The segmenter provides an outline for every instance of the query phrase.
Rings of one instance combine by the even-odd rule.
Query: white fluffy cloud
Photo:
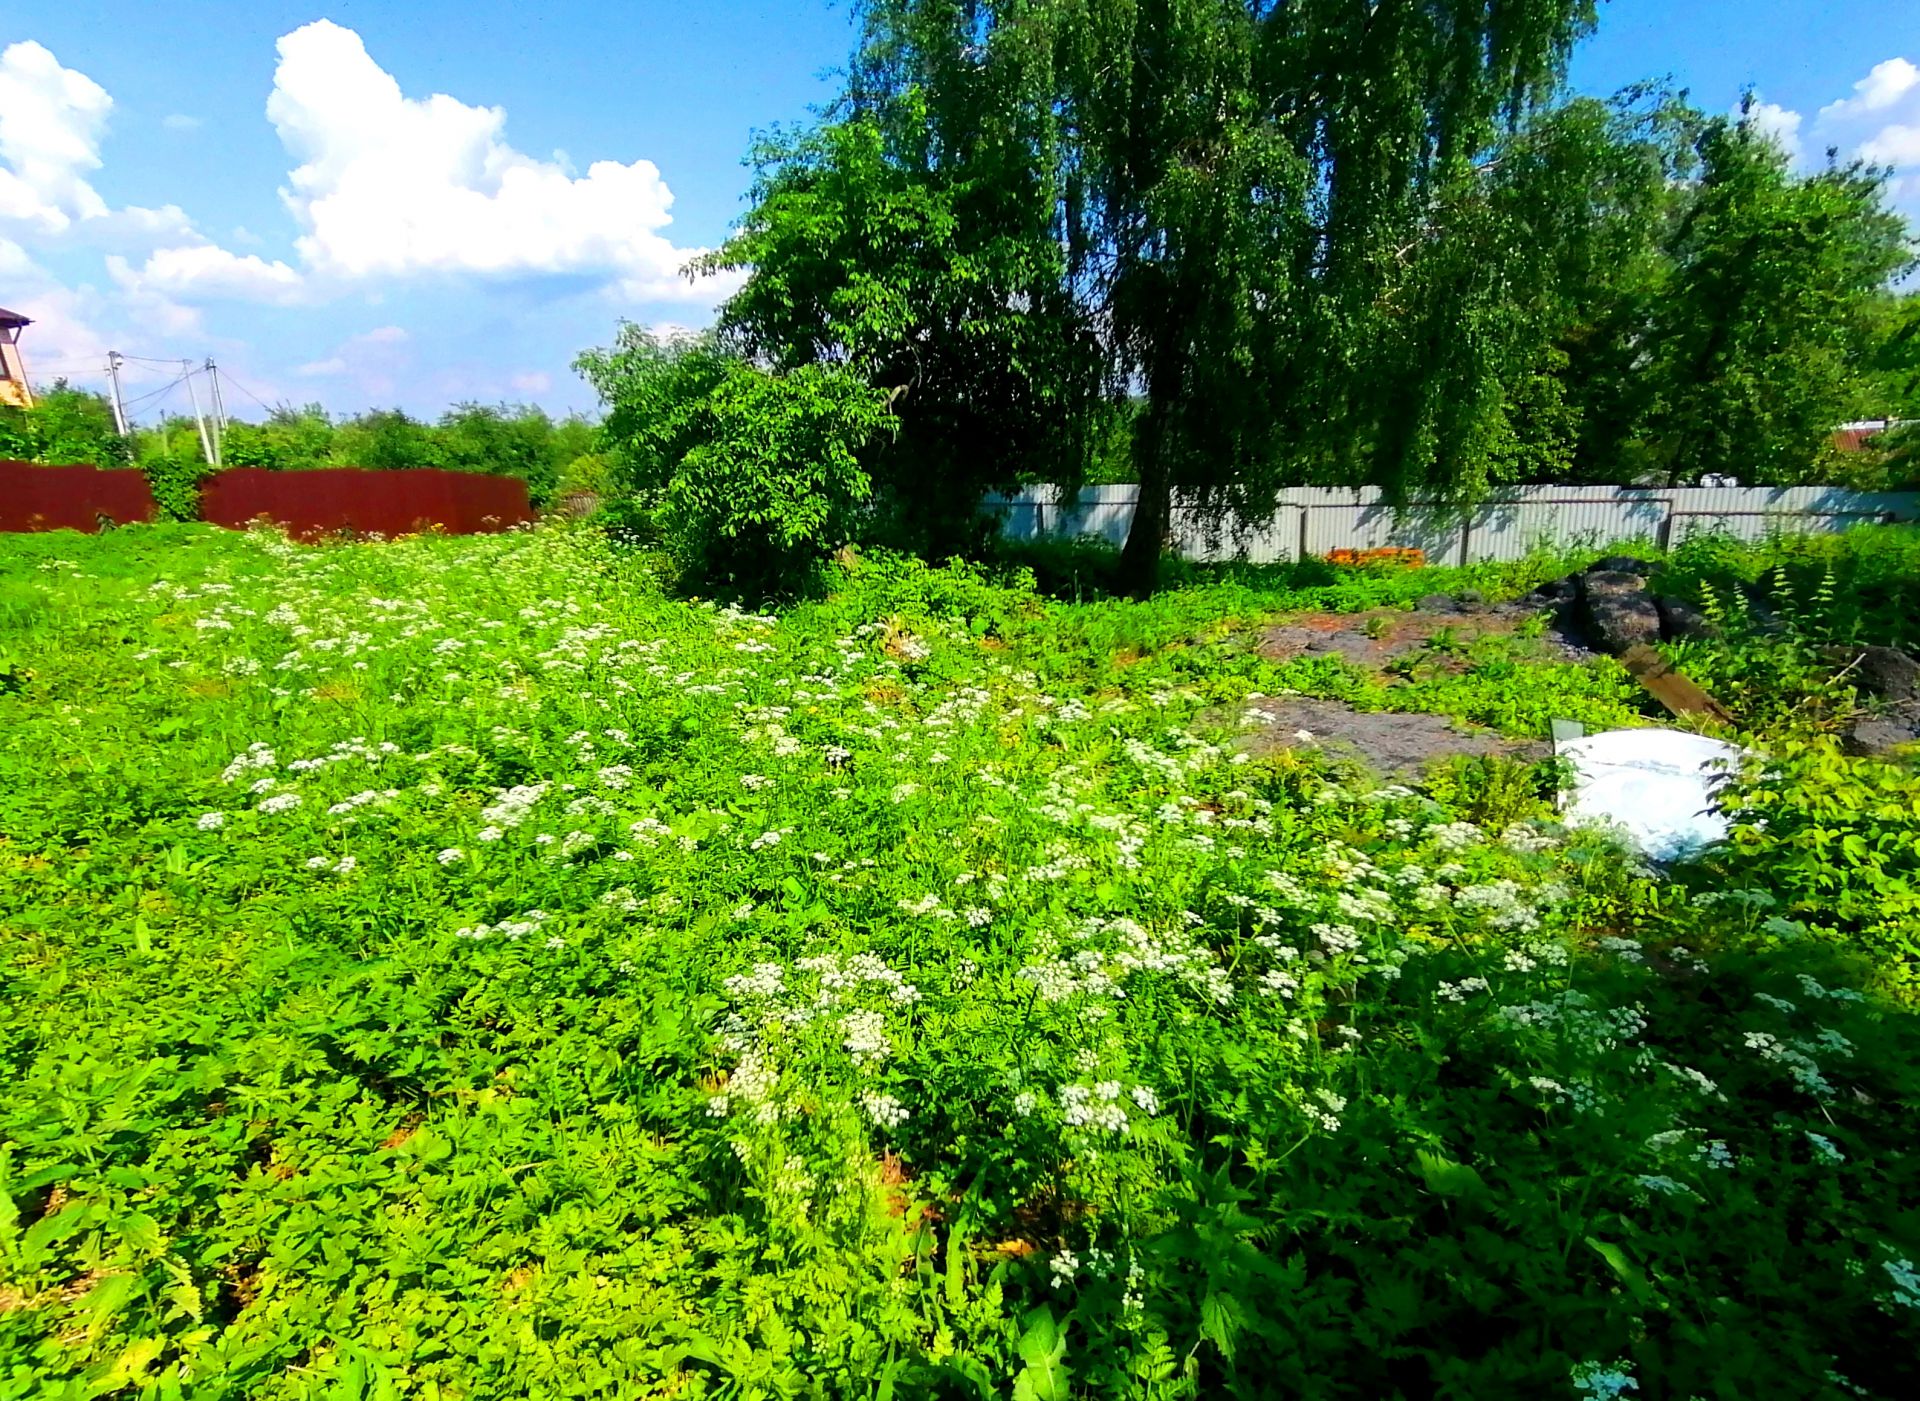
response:
[[[1860,155],[1872,163],[1897,167],[1920,166],[1920,125],[1890,124],[1860,145]]]
[[[19,221],[49,232],[63,231],[77,220],[105,216],[108,207],[86,178],[101,165],[99,146],[113,101],[103,88],[82,73],[63,67],[46,47],[27,40],[0,50],[0,175],[0,218]]]
[[[152,239],[191,236],[191,226],[178,207],[111,209],[88,179],[102,164],[100,149],[113,103],[107,92],[85,74],[63,67],[51,52],[36,42],[22,41],[0,51],[0,226],[28,236],[53,237],[76,235],[92,242],[151,244]]]
[[[1894,57],[1873,65],[1865,77],[1853,84],[1854,95],[1820,108],[1819,125],[1846,154],[1889,168],[1902,176],[1889,182],[1888,193],[1898,205],[1909,205],[1917,191],[1913,173],[1920,170],[1920,66],[1904,57]]]
[[[493,274],[584,273],[608,275],[648,297],[688,295],[679,269],[694,250],[679,249],[658,232],[669,223],[672,195],[651,161],[597,161],[578,179],[559,163],[534,159],[506,144],[504,110],[469,105],[446,95],[412,98],[370,57],[357,33],[322,19],[278,40],[279,62],[266,112],[287,150],[298,161],[282,197],[304,231],[297,244],[302,262],[319,275],[345,280],[430,272]]]
[[[679,271],[700,250],[677,247],[659,231],[669,225],[673,196],[652,161],[598,161],[577,177],[563,160],[533,159],[506,143],[504,110],[470,105],[449,96],[407,97],[396,79],[373,60],[357,32],[322,19],[283,36],[266,114],[295,164],[280,195],[301,231],[295,242],[298,267],[202,244],[160,248],[138,269],[123,267],[116,274],[123,284],[182,299],[231,298],[276,303],[315,299],[364,283],[444,273],[499,277],[566,273],[597,278],[622,298],[714,301],[731,289],[731,278],[691,285]]]
[[[1895,57],[1875,65],[1864,78],[1854,84],[1854,97],[1837,101],[1819,109],[1822,120],[1845,119],[1884,110],[1896,104],[1902,97],[1920,87],[1920,69],[1904,57]]]
[[[256,255],[238,255],[214,245],[204,243],[158,249],[137,272],[121,257],[108,257],[106,266],[116,282],[130,289],[137,288],[155,295],[174,298],[238,300],[282,305],[299,300],[305,284],[300,273],[282,261],[268,261]]]
[[[1803,153],[1800,131],[1803,121],[1802,114],[1780,105],[1760,100],[1756,97],[1747,114],[1747,119],[1754,128],[1777,143],[1791,159],[1798,161]]]

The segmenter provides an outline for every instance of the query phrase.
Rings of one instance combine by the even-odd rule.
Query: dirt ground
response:
[[[1270,697],[1246,702],[1239,717],[1220,714],[1220,721],[1239,719],[1245,732],[1229,745],[1259,758],[1283,750],[1315,748],[1333,755],[1360,759],[1384,778],[1417,779],[1432,762],[1459,755],[1482,756],[1495,755],[1528,762],[1548,757],[1551,751],[1548,742],[1513,740],[1493,732],[1466,728],[1443,716],[1420,712],[1358,712],[1340,701],[1300,697]]]
[[[1263,630],[1255,646],[1262,656],[1282,661],[1305,655],[1335,655],[1352,664],[1380,668],[1397,658],[1429,648],[1436,635],[1448,634],[1463,646],[1486,636],[1510,636],[1542,610],[1538,605],[1462,605],[1438,598],[1414,610],[1380,609],[1348,614],[1311,613],[1297,616]],[[1517,638],[1523,653],[1538,661],[1582,662],[1599,655],[1577,635],[1556,625],[1537,638]]]
[[[1538,637],[1519,636],[1520,627],[1544,611],[1539,599],[1496,605],[1435,595],[1413,609],[1378,609],[1360,613],[1296,615],[1261,630],[1252,644],[1263,656],[1280,662],[1298,657],[1334,656],[1351,665],[1381,671],[1406,658],[1445,668],[1465,667],[1465,648],[1489,635],[1512,637],[1518,657],[1541,663],[1580,663],[1600,655],[1564,624],[1564,609]],[[1239,731],[1231,746],[1257,756],[1307,747],[1358,759],[1386,779],[1417,779],[1434,761],[1456,756],[1500,756],[1529,762],[1550,755],[1547,739],[1519,740],[1458,724],[1447,717],[1425,713],[1363,712],[1336,700],[1274,696],[1248,702],[1235,713],[1223,709],[1210,718],[1222,727]]]

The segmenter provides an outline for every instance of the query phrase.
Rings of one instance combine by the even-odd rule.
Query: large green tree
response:
[[[1722,472],[1751,483],[1806,481],[1835,426],[1859,403],[1876,349],[1877,299],[1891,278],[1912,260],[1906,224],[1884,206],[1884,173],[1858,164],[1835,164],[1806,177],[1794,175],[1785,152],[1748,120],[1721,119],[1708,123],[1698,142],[1701,173],[1667,251],[1673,267],[1647,320],[1642,382],[1647,400],[1637,446],[1647,472],[1674,483]]]
[[[1537,319],[1515,311],[1499,258],[1489,259],[1487,157],[1552,88],[1571,43],[1593,20],[1589,0],[861,0],[862,38],[841,104],[817,133],[776,149],[741,234],[713,263],[752,269],[745,288],[722,315],[723,334],[775,365],[841,360],[879,385],[905,385],[896,473],[947,512],[965,506],[981,482],[1043,468],[1067,480],[1108,424],[1090,390],[1104,388],[1109,405],[1130,400],[1140,504],[1125,563],[1136,583],[1151,579],[1176,490],[1216,521],[1263,515],[1282,481],[1306,479],[1469,489],[1514,437],[1499,387],[1533,356]]]
[[[718,336],[727,349],[786,374],[813,365],[846,367],[890,395],[899,432],[876,441],[867,454],[883,519],[923,548],[941,552],[964,544],[982,492],[1032,480],[1073,480],[1083,471],[1102,387],[1097,340],[1065,285],[1065,254],[1054,232],[1056,202],[1048,150],[1045,74],[1023,48],[995,38],[976,58],[967,59],[960,5],[912,18],[912,42],[878,30],[861,55],[841,121],[761,142],[754,206],[734,238],[704,262],[709,269],[749,269],[748,281],[721,313]]]

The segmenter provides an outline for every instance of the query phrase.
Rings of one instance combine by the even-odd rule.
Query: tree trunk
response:
[[[1119,563],[1119,586],[1134,597],[1144,597],[1153,591],[1158,581],[1160,559],[1169,534],[1171,517],[1171,484],[1165,458],[1156,441],[1157,435],[1145,434],[1147,448],[1138,461],[1139,492],[1137,505]]]

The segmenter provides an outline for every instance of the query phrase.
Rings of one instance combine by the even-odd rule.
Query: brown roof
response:
[[[15,328],[23,327],[32,324],[31,319],[0,306],[0,327]]]

